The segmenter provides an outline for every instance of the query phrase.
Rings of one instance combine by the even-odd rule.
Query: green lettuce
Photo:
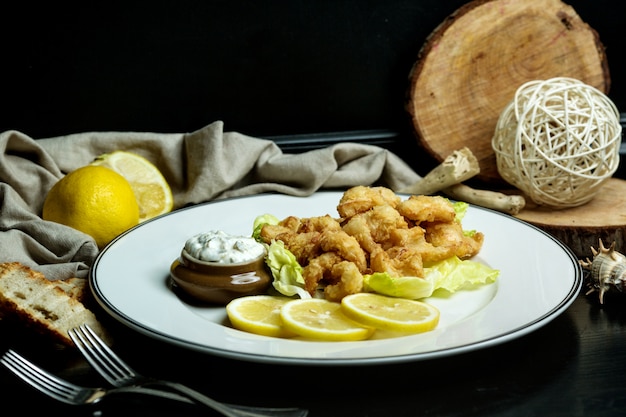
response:
[[[305,282],[302,273],[303,269],[291,251],[285,248],[283,241],[273,241],[268,248],[268,254],[266,258],[266,263],[270,269],[273,277],[272,284],[275,290],[284,295],[289,297],[297,295],[301,298],[310,298],[310,294],[304,289]]]
[[[270,214],[265,214],[256,217],[253,224],[253,229],[252,236],[256,241],[261,241],[260,237],[260,233],[262,228],[265,224],[276,225],[279,223],[279,219],[275,216]]]
[[[452,203],[455,213],[455,220],[460,223],[461,223],[469,207],[468,203],[460,201]],[[476,230],[463,230],[463,235],[471,237],[476,233]]]
[[[469,206],[469,204],[465,202],[459,201],[452,203],[455,213],[455,220],[460,223],[463,219],[466,213]]]
[[[429,268],[425,268],[425,276],[430,277],[435,281],[434,290],[443,289],[451,293],[459,290],[473,287],[479,285],[491,283],[495,281],[499,275],[499,271],[479,262],[471,260],[462,260],[457,257],[452,257],[437,263]]]
[[[428,297],[434,292],[434,280],[417,277],[406,276],[402,277],[391,277],[389,273],[385,272],[377,272],[370,275],[364,275],[364,292],[373,292],[394,297],[413,299],[418,299]]]
[[[304,289],[305,282],[302,273],[303,269],[292,252],[285,248],[283,241],[273,241],[268,245],[265,243],[267,250],[266,263],[272,273],[273,279],[272,285],[274,289],[283,295],[291,297],[297,295],[301,298],[311,298],[310,294]],[[276,216],[269,214],[265,214],[256,217],[253,224],[253,228],[252,237],[259,242],[263,242],[260,236],[262,227],[267,224],[274,225],[278,224],[279,220]]]
[[[413,299],[417,299],[432,296],[435,291],[442,290],[452,293],[460,290],[494,282],[499,275],[499,271],[491,268],[484,264],[470,260],[462,260],[455,256],[442,261],[424,269],[424,277],[392,277],[387,273],[376,273],[364,276],[364,290],[390,296]]]

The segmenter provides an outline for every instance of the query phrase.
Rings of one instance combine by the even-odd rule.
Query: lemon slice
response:
[[[139,155],[125,151],[116,151],[98,156],[90,165],[103,166],[110,168],[123,176],[130,183],[138,203],[140,212],[139,222],[170,212],[173,207],[173,196],[169,185],[157,167],[145,158]]]
[[[373,328],[356,323],[344,315],[340,304],[322,299],[296,299],[288,302],[282,308],[280,314],[284,327],[293,332],[305,338],[329,341],[355,341],[369,338],[374,332]]]
[[[236,298],[228,303],[226,307],[226,311],[232,325],[239,330],[261,335],[275,337],[289,337],[295,335],[282,326],[280,315],[281,308],[293,299],[285,297],[265,295],[255,295]]]
[[[437,308],[429,304],[414,300],[384,296],[379,294],[371,293],[355,293],[343,298],[341,304],[342,310],[346,316],[364,325],[392,331],[410,333],[419,333],[434,329],[438,325],[440,313]]]

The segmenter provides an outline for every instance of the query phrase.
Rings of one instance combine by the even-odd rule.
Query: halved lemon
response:
[[[244,331],[265,336],[278,337],[289,337],[295,335],[283,327],[280,315],[281,308],[293,299],[281,296],[259,295],[235,298],[226,305],[226,311],[229,319],[234,328]]]
[[[305,338],[329,341],[354,341],[367,339],[372,335],[375,329],[357,323],[351,320],[344,315],[340,304],[323,299],[310,298],[312,299],[297,299],[290,301],[283,306],[280,313],[283,325],[287,329]]]
[[[372,293],[356,293],[344,297],[341,302],[342,311],[346,316],[359,323],[377,328],[399,332],[414,333],[429,331],[435,328],[439,321],[440,314],[437,308],[424,302],[401,298],[390,297]]]
[[[173,207],[173,197],[171,189],[169,185],[158,168],[145,158],[135,153],[120,150],[98,156],[90,165],[103,166],[110,168],[123,176],[130,184],[137,201],[140,211],[139,222],[170,212]]]

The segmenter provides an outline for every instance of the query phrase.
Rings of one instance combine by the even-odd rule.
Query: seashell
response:
[[[585,295],[598,291],[600,304],[604,304],[604,296],[607,291],[616,290],[623,292],[626,290],[626,256],[615,250],[615,242],[608,248],[604,247],[602,240],[600,238],[598,250],[592,247],[593,259],[580,260],[579,263],[584,269],[590,271],[587,284],[590,290]]]

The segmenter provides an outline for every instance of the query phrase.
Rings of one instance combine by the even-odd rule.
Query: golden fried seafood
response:
[[[293,231],[299,231],[302,223],[300,218],[295,216],[289,216],[284,219],[280,221],[278,225],[286,228]]]
[[[343,260],[335,253],[329,252],[321,255],[317,258],[313,259],[307,266],[303,268],[303,276],[305,280],[305,288],[312,296],[319,287],[323,285],[324,291],[324,298],[333,301],[339,301],[345,296],[363,291],[363,276],[354,263],[349,261]]]
[[[392,207],[388,205],[380,205],[372,208],[368,211],[356,214],[345,221],[343,225],[343,230],[348,234],[355,237],[360,244],[366,251],[371,252],[379,245],[385,243],[390,237],[394,230],[399,229],[407,229],[408,225],[404,218]]]
[[[465,236],[461,224],[457,222],[438,222],[426,226],[425,231],[426,240],[436,247],[443,247],[450,248],[452,254],[441,259],[431,260],[436,261],[445,259],[451,256],[455,255],[462,259],[469,258],[477,254],[482,246],[484,238],[483,233],[477,232],[470,236]]]
[[[301,225],[301,219],[295,216],[289,216],[284,219],[280,221],[276,225],[268,224],[264,224],[261,229],[260,233],[260,237],[265,243],[269,243],[273,240],[275,240],[278,235],[291,232],[298,233]]]
[[[338,221],[329,215],[323,215],[325,216],[320,216],[300,219],[300,225],[297,231],[300,232],[305,232],[316,231],[320,232],[331,231],[340,231],[341,227]]]
[[[364,271],[367,267],[367,261],[365,252],[357,240],[342,230],[338,222],[334,220],[335,225],[321,231],[305,231],[295,232],[287,229],[281,226],[264,225],[260,235],[263,241],[269,244],[273,240],[279,240],[283,242],[286,248],[292,252],[300,264],[305,266],[314,258],[323,253],[330,252],[334,252],[343,259],[355,263],[359,270]],[[299,230],[308,230],[306,227]],[[307,224],[306,220],[301,223]]]
[[[321,216],[306,218],[301,218],[294,216],[289,216],[280,221],[276,225],[266,224],[261,228],[260,236],[263,241],[267,243],[276,238],[279,234],[289,232],[298,233],[321,232],[329,230],[333,230],[340,231],[341,227],[337,220],[328,215]]]
[[[276,225],[264,225],[260,234],[262,240],[268,244],[275,240],[281,240],[294,255],[302,267],[306,290],[312,295],[323,286],[325,299],[339,302],[344,296],[362,291],[363,275],[378,272],[385,272],[395,277],[407,276],[424,277],[424,267],[454,256],[464,259],[474,256],[482,247],[484,236],[479,232],[467,237],[456,217],[454,206],[449,200],[438,196],[411,196],[404,201],[391,190],[383,187],[356,186],[346,191],[341,198],[337,209],[341,217],[336,219],[329,215],[307,218],[287,217]]]
[[[300,265],[306,265],[312,259],[320,255],[323,251],[320,246],[321,232],[315,232],[299,233],[290,231],[279,234],[275,236],[275,240],[279,240],[284,242],[286,248],[292,252]]]
[[[312,259],[303,269],[302,275],[305,282],[305,290],[313,295],[317,289],[320,282],[326,278],[330,278],[333,266],[345,260],[343,260],[339,255],[334,252],[329,252],[321,254],[317,257]]]
[[[449,258],[454,255],[452,248],[445,246],[436,246],[426,240],[425,230],[420,226],[416,226],[406,229],[396,229],[392,232],[389,244],[396,247],[405,247],[420,254],[422,260],[422,264],[427,265]],[[423,276],[420,274],[413,276]]]
[[[354,263],[346,261],[342,261],[332,266],[331,275],[332,283],[325,286],[324,291],[325,298],[330,301],[341,301],[342,298],[348,295],[362,292],[363,288],[363,276]]]
[[[358,213],[364,212],[375,206],[384,205],[389,205],[394,209],[401,200],[401,198],[388,188],[382,187],[374,187],[356,186],[347,190],[342,197],[337,208],[339,215],[345,218],[350,217]]]
[[[277,240],[277,236],[282,234],[293,233],[297,233],[289,228],[279,225],[264,224],[260,230],[259,237],[263,242],[268,243],[273,240]]]
[[[418,196],[411,196],[398,204],[397,209],[400,214],[408,219],[417,223],[438,221],[445,222],[453,222],[456,214],[453,206],[450,201],[440,196],[430,196],[420,195]]]
[[[320,239],[320,247],[325,252],[335,252],[344,259],[349,261],[355,264],[359,271],[364,271],[367,267],[367,262],[364,250],[361,247],[358,241],[340,228],[338,231],[332,230],[322,232]]]
[[[415,248],[398,247],[396,246],[385,250],[380,247],[371,253],[370,258],[370,266],[373,272],[386,272],[395,277],[408,276],[419,277],[423,277],[423,265],[421,253]]]

